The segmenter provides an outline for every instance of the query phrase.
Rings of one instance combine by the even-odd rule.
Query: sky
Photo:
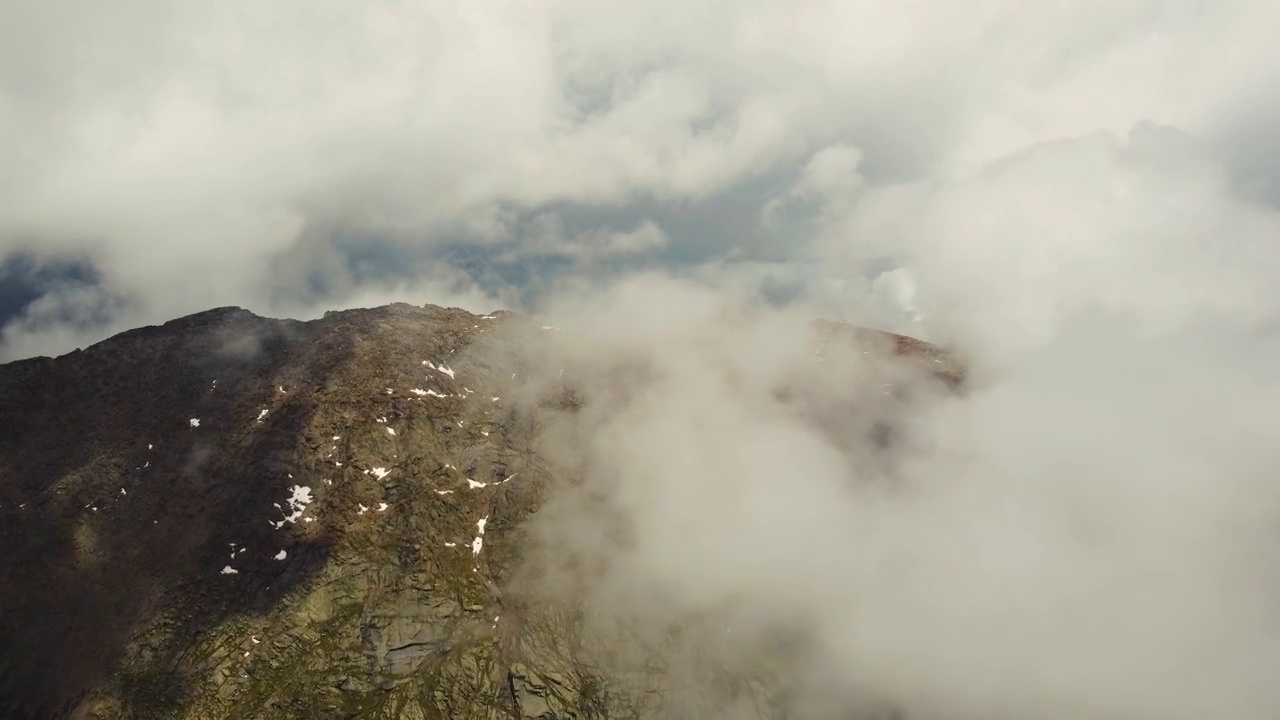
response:
[[[784,679],[814,703],[795,717],[838,717],[860,698],[882,698],[924,720],[1264,720],[1280,705],[1280,554],[1276,542],[1280,381],[1280,44],[1280,4],[1269,0],[1096,0],[1052,1],[670,0],[188,2],[0,3],[0,360],[63,353],[131,327],[227,304],[278,317],[314,317],[329,309],[401,301],[535,312],[566,331],[556,349],[522,348],[546,374],[567,367],[599,397],[557,452],[583,473],[581,491],[561,491],[535,521],[547,556],[584,556],[604,571],[579,579],[600,611],[660,637],[671,622],[712,615],[728,623],[700,628],[717,642],[675,648],[668,660],[746,662],[779,631],[804,639]],[[816,316],[908,332],[952,347],[971,367],[965,397],[935,397],[901,422],[904,443],[889,452],[858,439],[880,410],[860,354],[815,366],[806,322]],[[698,717],[751,718],[731,697]]]
[[[1076,143],[1117,144],[1115,166],[1059,167],[1046,159],[1019,183],[1089,185],[1123,172],[1162,174],[1165,151],[1199,156],[1187,182],[1217,183],[1245,210],[1266,214],[1280,201],[1280,143],[1269,130],[1280,115],[1280,92],[1273,88],[1280,54],[1267,39],[1280,11],[1266,0],[1133,0],[1051,3],[921,0],[893,5],[838,0],[455,2],[123,2],[112,5],[61,0],[0,7],[0,358],[67,352],[123,329],[228,304],[275,316],[308,318],[334,308],[404,301],[537,311],[565,279],[616,277],[651,269],[755,287],[778,302],[809,302],[829,317],[931,333],[914,322],[916,285],[889,217],[856,219],[902,195],[922,195],[920,213],[935,217],[1000,168]],[[1180,149],[1124,150],[1139,128],[1182,137]],[[1086,242],[1078,260],[1109,262]],[[975,226],[973,243],[995,248]]]

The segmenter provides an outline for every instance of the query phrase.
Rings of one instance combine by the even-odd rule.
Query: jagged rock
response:
[[[127,333],[66,356],[0,365],[0,504],[0,685],[0,718],[265,718],[564,718],[663,717],[663,701],[643,667],[611,665],[610,644],[584,636],[572,611],[554,607],[524,606],[506,592],[523,550],[521,525],[540,505],[556,470],[535,452],[535,430],[547,416],[577,412],[583,398],[570,383],[531,412],[487,400],[515,390],[501,352],[475,352],[506,329],[537,334],[538,326],[507,312],[485,321],[461,310],[401,305],[332,313],[308,323],[263,319],[237,308],[222,308]],[[932,346],[890,337],[893,353],[917,359],[950,384],[964,377],[962,367]],[[471,549],[481,519],[486,521],[481,552]],[[827,334],[855,332],[829,324]]]

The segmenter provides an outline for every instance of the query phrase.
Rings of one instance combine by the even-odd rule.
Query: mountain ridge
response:
[[[530,402],[525,350],[563,332],[509,311],[476,316],[463,309],[402,304],[333,312],[308,322],[262,318],[239,307],[218,308],[124,333],[56,358],[33,358],[0,365],[0,414],[19,420],[0,440],[0,543],[11,551],[0,562],[0,713],[13,718],[321,718],[622,717],[660,715],[665,699],[590,660],[564,608],[542,608],[512,589],[528,552],[524,526],[564,474],[538,448],[540,430],[580,404],[570,383],[539,387]],[[845,333],[856,342],[911,359],[953,389],[964,376],[945,351],[909,338],[820,322],[819,336]]]

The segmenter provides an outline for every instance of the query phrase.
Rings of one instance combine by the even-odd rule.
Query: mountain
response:
[[[0,718],[581,718],[674,717],[662,683],[611,660],[584,632],[581,608],[520,593],[520,577],[538,567],[527,523],[571,473],[540,449],[543,431],[594,401],[571,377],[533,384],[527,348],[572,335],[509,312],[477,317],[460,309],[401,305],[331,313],[313,322],[265,319],[239,308],[222,308],[127,332],[78,352],[0,365],[0,568]],[[819,355],[829,343],[855,343],[956,389],[964,370],[950,355],[924,342],[831,323],[818,324]],[[892,428],[878,422],[879,442],[892,442]],[[773,688],[751,689],[784,705]]]

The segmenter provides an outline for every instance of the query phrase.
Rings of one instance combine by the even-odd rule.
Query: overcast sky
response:
[[[1270,234],[1280,199],[1280,44],[1273,41],[1280,5],[1270,0],[1075,0],[1071,2],[792,0],[559,0],[504,2],[284,0],[271,2],[50,1],[0,3],[0,359],[61,353],[121,330],[221,305],[241,305],[263,314],[311,317],[327,309],[399,301],[533,310],[564,277],[603,279],[651,268],[755,290],[775,302],[804,301],[824,315],[936,335],[915,320],[937,285],[961,283],[974,254],[1006,255],[1018,283],[1060,283],[1064,292],[1104,293],[1111,304],[1129,302],[1122,277],[1106,276],[1080,288],[1045,269],[1062,258],[1036,243],[1069,249],[1069,263],[1127,265],[1113,238],[1161,215],[1182,237],[1171,252],[1198,253],[1209,241],[1230,246],[1233,233]],[[1214,303],[1224,308],[1256,302],[1266,283],[1247,262],[1227,268]],[[1229,251],[1208,256],[1230,265]]]

